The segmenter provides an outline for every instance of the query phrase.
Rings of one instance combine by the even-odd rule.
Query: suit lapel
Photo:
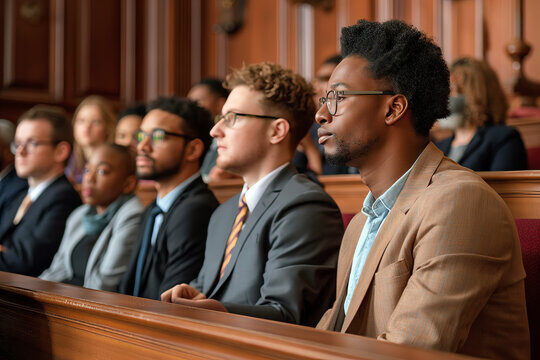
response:
[[[252,232],[255,228],[259,220],[264,214],[275,200],[284,186],[296,172],[290,163],[289,165],[279,172],[275,179],[268,185],[261,198],[252,213],[248,215],[247,220],[242,230],[231,255],[231,259],[225,270],[223,277],[218,282],[212,292],[211,297],[215,294],[226,280],[227,280],[235,266],[242,248]],[[221,258],[224,255],[225,245],[221,252]],[[227,238],[223,239],[226,244],[228,237],[228,233]]]
[[[203,184],[201,176],[192,181],[186,188],[182,190],[166,213],[163,213],[163,219],[157,234],[154,246],[150,243],[143,269],[141,280],[141,286],[144,285],[148,278],[148,274],[152,268],[153,262],[156,258],[154,255],[162,250],[165,245],[167,224],[171,217],[171,215],[176,207],[180,205],[185,198],[189,196],[194,189],[202,184]]]
[[[343,325],[341,331],[346,333],[359,313],[359,309],[372,282],[375,273],[383,256],[384,252],[395,233],[404,222],[408,211],[421,193],[429,184],[433,175],[443,158],[443,153],[436,148],[434,144],[430,142],[419,157],[408,178],[397,200],[384,223],[379,230],[372,246],[350,302],[347,314],[344,319]],[[352,257],[349,265],[349,274],[352,261]],[[356,234],[360,234],[361,230]]]
[[[463,155],[459,161],[459,163],[462,163],[469,156],[474,152],[476,148],[480,146],[483,142],[484,135],[485,129],[483,128],[479,128],[472,139],[467,146]]]
[[[355,251],[359,239],[359,235],[362,231],[366,220],[366,216],[360,213],[356,215],[347,228],[343,238],[343,249],[339,251],[344,255],[340,255],[340,260],[345,265],[339,266],[338,271],[337,294],[335,303],[337,307],[333,313],[328,329],[338,331],[341,329],[343,321],[344,311],[343,305],[347,294],[349,277],[350,277],[351,269]]]

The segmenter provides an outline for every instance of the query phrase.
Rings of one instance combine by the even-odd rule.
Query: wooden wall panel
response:
[[[159,95],[175,94],[185,95],[190,86],[202,77],[215,76],[224,77],[234,67],[267,60],[279,63],[305,75],[309,79],[324,59],[339,50],[340,29],[362,19],[399,18],[416,26],[441,44],[446,59],[450,62],[461,56],[483,56],[496,70],[504,84],[511,82],[512,70],[506,47],[514,37],[515,0],[496,1],[480,0],[335,0],[330,11],[294,3],[290,0],[245,0],[244,24],[237,32],[230,34],[216,32],[222,0],[36,0],[44,12],[40,23],[30,24],[20,17],[20,7],[34,0],[4,0],[0,7],[0,103],[3,113],[13,117],[38,102],[56,103],[72,110],[83,97],[91,93],[106,95],[119,106],[139,100],[149,101]],[[524,63],[526,75],[540,82],[540,24],[535,20],[540,10],[540,1],[524,0],[524,38],[534,48]]]
[[[540,82],[540,24],[539,20],[540,12],[540,1],[536,0],[524,0],[524,31],[525,39],[533,49],[526,59],[524,65],[525,74],[531,79]]]
[[[121,71],[121,27],[122,21],[120,1],[98,0],[78,0],[77,5],[77,25],[76,80],[77,85],[76,96],[81,97],[96,93],[119,99],[120,95]]]
[[[228,67],[236,68],[240,67],[244,64],[256,63],[264,61],[278,62],[278,25],[277,21],[278,15],[278,1],[246,1],[245,15],[244,16],[245,22],[243,27],[233,34],[228,36],[228,44],[227,63]]]

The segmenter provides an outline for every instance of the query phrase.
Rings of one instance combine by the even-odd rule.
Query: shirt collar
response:
[[[273,170],[258,181],[248,189],[245,182],[240,196],[240,200],[245,193],[246,203],[250,212],[255,208],[261,198],[270,182],[277,176],[280,171],[286,167],[289,163],[288,162]]]
[[[382,194],[379,198],[375,199],[370,191],[366,197],[363,204],[362,212],[369,217],[372,218],[385,215],[391,210],[397,200],[398,197],[405,184],[406,181],[412,169],[416,163],[416,160],[415,163],[388,189]]]
[[[56,180],[62,176],[62,173],[61,175],[55,176],[40,183],[37,186],[28,188],[28,193],[33,203],[34,202],[35,202],[47,188],[50,185]]]
[[[156,199],[156,203],[163,212],[167,212],[180,194],[196,179],[200,176],[200,172],[196,172],[196,173],[189,177],[177,186],[161,199],[158,194]]]

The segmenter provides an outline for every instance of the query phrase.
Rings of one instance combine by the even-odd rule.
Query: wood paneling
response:
[[[301,326],[178,305],[72,286],[4,272],[0,272],[0,356],[4,359],[118,359],[326,359],[420,359],[460,360],[472,358],[453,354],[421,349],[353,335],[319,330]]]
[[[398,18],[413,24],[440,43],[447,60],[452,61],[461,56],[484,56],[495,69],[506,86],[511,80],[512,70],[506,47],[514,37],[515,1],[461,0],[336,0],[330,10],[296,4],[289,0],[245,0],[244,25],[233,34],[216,32],[223,0],[4,0],[0,8],[0,103],[4,116],[14,116],[37,102],[55,103],[73,109],[84,95],[96,93],[109,97],[119,106],[139,100],[148,101],[159,95],[185,95],[191,84],[203,77],[214,76],[224,77],[233,68],[254,62],[269,61],[277,62],[310,78],[323,60],[338,51],[341,28],[355,23],[359,19]],[[524,63],[525,73],[532,79],[540,80],[540,24],[535,20],[540,10],[540,1],[524,0],[524,39],[534,48]],[[41,14],[37,22],[24,20],[20,8],[30,3],[39,5]]]

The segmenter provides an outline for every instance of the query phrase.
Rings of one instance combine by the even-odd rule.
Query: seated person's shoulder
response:
[[[489,126],[484,128],[485,133],[485,137],[496,143],[503,143],[511,139],[521,138],[520,133],[514,127],[503,125],[499,125],[495,126]]]

